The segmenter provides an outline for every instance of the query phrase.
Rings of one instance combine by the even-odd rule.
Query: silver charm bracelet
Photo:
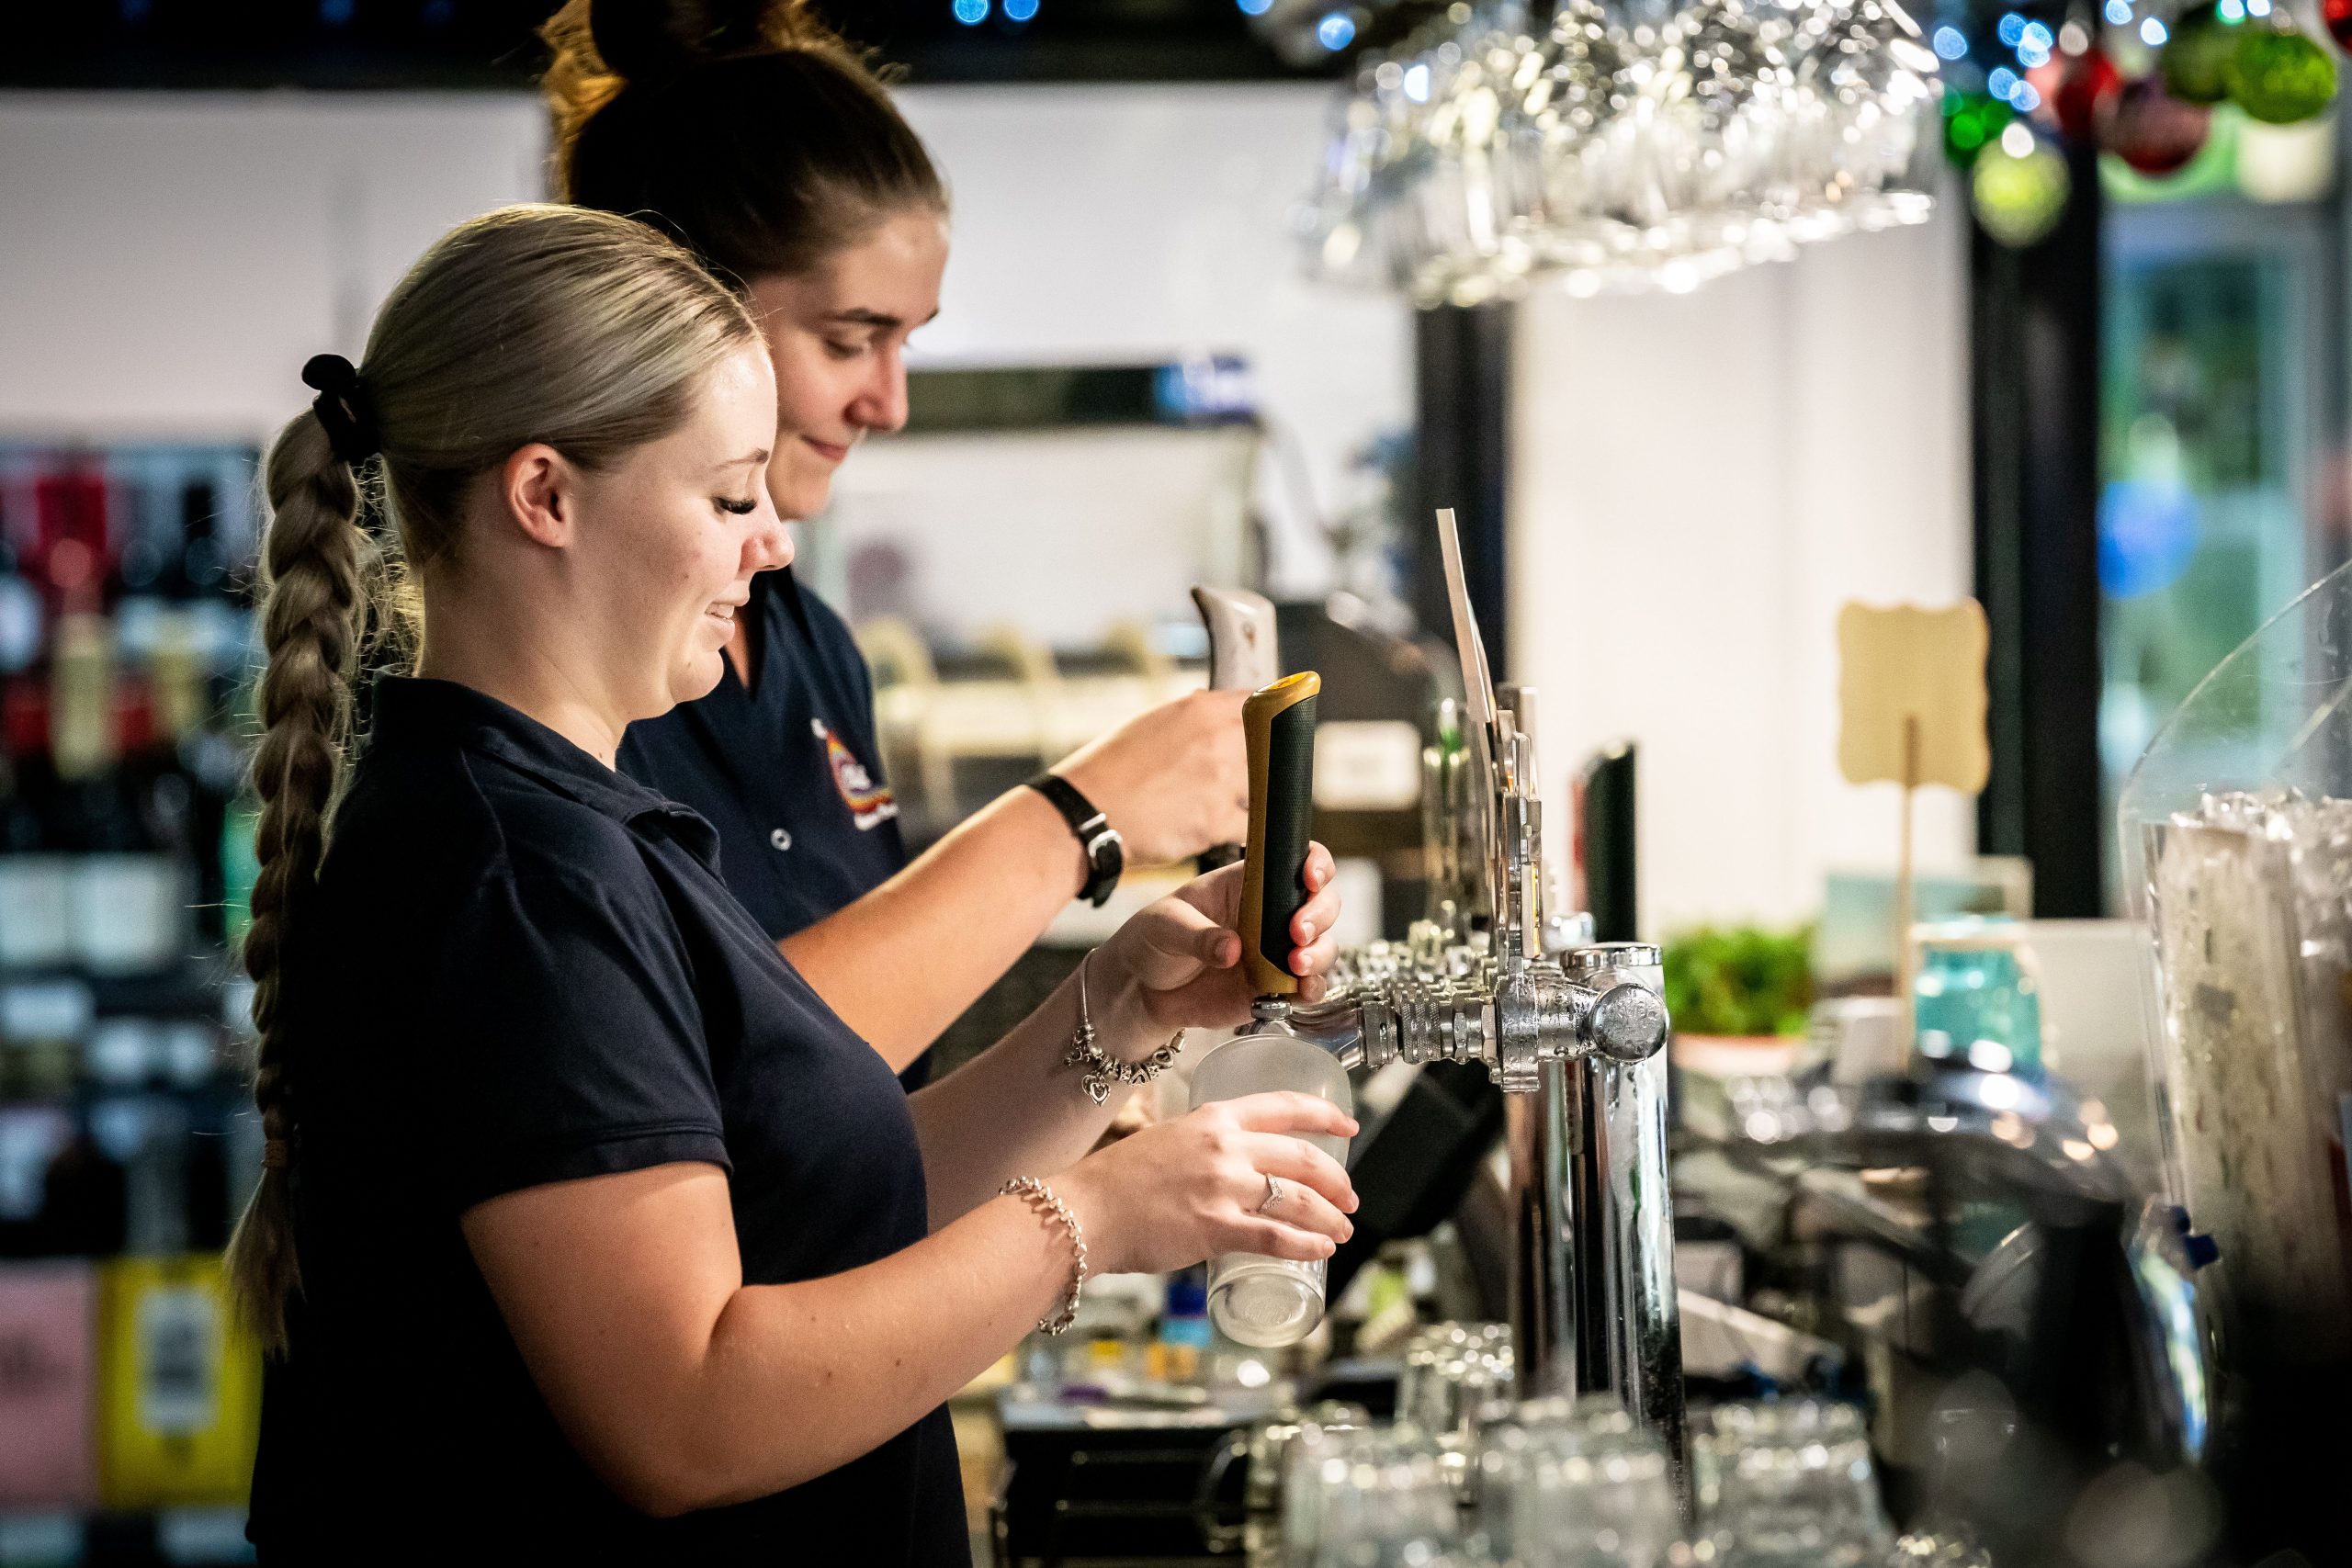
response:
[[[1060,1336],[1075,1322],[1083,1286],[1089,1277],[1087,1247],[1077,1220],[1044,1180],[1032,1177],[1018,1177],[1006,1181],[999,1190],[999,1195],[1017,1195],[1042,1216],[1059,1224],[1068,1235],[1073,1252],[1074,1270],[1068,1292],[1055,1315],[1038,1321],[1036,1329],[1049,1336]]]
[[[1096,1043],[1096,1032],[1091,1019],[1086,972],[1092,953],[1091,949],[1079,966],[1080,1000],[1079,1021],[1063,1066],[1083,1069],[1082,1088],[1096,1106],[1106,1104],[1113,1083],[1140,1086],[1148,1083],[1173,1065],[1181,1050],[1185,1032],[1180,1029],[1165,1044],[1139,1062],[1131,1063],[1107,1054]]]

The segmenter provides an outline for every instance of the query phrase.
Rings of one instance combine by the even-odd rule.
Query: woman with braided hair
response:
[[[1087,1271],[1178,1268],[1227,1249],[1320,1258],[1349,1233],[1346,1174],[1295,1134],[1353,1132],[1338,1110],[1306,1097],[1269,1095],[1216,1105],[1089,1153],[1170,1031],[1247,1017],[1232,867],[1135,916],[1041,1009],[967,1068],[914,1096],[816,994],[720,879],[712,826],[614,769],[626,728],[710,691],[755,580],[790,558],[764,475],[778,428],[771,358],[738,298],[650,227],[581,209],[533,206],[487,214],[437,243],[385,301],[359,366],[322,355],[303,368],[318,396],[268,453],[259,877],[245,958],[255,983],[266,1174],[230,1247],[238,1302],[269,1348],[250,1529],[266,1562],[434,1561],[961,1563],[967,1551],[946,1398],[1038,1325],[1067,1325]],[[1331,958],[1329,857],[1317,851],[1295,935],[1307,995]],[[382,632],[393,645],[354,765],[345,767],[353,666]],[[389,521],[362,526],[371,494]]]
[[[876,750],[868,672],[841,617],[786,569],[759,581],[712,694],[633,728],[622,754],[623,770],[704,814],[720,831],[729,882],[827,1001],[915,1085],[930,1043],[1024,953],[1074,895],[1106,900],[1124,864],[1171,863],[1244,836],[1247,808],[1238,693],[1200,693],[1159,706],[983,807],[910,865]],[[779,421],[767,488],[781,516],[813,520],[826,508],[833,476],[865,437],[905,423],[907,337],[936,314],[948,243],[947,192],[928,153],[865,61],[791,0],[570,0],[543,30],[555,53],[544,83],[555,122],[557,186],[567,201],[650,220],[688,244],[741,295],[759,326],[778,378]]]

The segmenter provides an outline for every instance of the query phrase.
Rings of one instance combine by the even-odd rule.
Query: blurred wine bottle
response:
[[[183,954],[188,902],[180,862],[157,843],[141,812],[122,766],[109,627],[96,616],[72,615],[60,623],[52,662],[51,755],[62,787],[62,847],[73,857],[68,908],[70,960],[94,975],[130,975],[161,970]]]
[[[100,607],[103,589],[112,569],[108,523],[109,492],[103,472],[92,463],[71,463],[42,474],[33,485],[36,517],[37,565],[41,589],[52,615],[94,613]]]
[[[209,692],[189,619],[176,613],[162,620],[149,664],[149,734],[126,759],[125,768],[134,808],[152,848],[183,868],[182,892],[191,900],[197,934],[211,944],[222,940],[224,889],[220,845],[226,811],[243,767],[243,752],[214,726]]]

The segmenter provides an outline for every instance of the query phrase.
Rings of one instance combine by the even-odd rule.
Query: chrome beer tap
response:
[[[1493,685],[1466,595],[1451,512],[1438,513],[1465,688],[1462,708],[1441,717],[1439,740],[1424,760],[1434,866],[1430,913],[1402,943],[1373,943],[1345,954],[1327,999],[1306,1006],[1276,995],[1261,998],[1251,1030],[1284,1032],[1330,1051],[1343,1065],[1375,1069],[1392,1063],[1481,1063],[1506,1095],[1510,1195],[1516,1224],[1511,1311],[1520,1389],[1528,1393],[1609,1394],[1661,1437],[1681,1472],[1686,1450],[1665,1119],[1667,1015],[1656,948],[1629,943],[1589,944],[1584,921],[1545,914],[1546,878],[1532,689]],[[1252,866],[1251,877],[1295,883],[1296,867]]]

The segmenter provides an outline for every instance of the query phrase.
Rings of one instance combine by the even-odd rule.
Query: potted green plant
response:
[[[1779,931],[1752,926],[1724,927],[1702,926],[1669,936],[1664,947],[1664,992],[1679,1043],[1707,1039],[1724,1044],[1782,1045],[1806,1033],[1815,992],[1810,961],[1812,927]]]

